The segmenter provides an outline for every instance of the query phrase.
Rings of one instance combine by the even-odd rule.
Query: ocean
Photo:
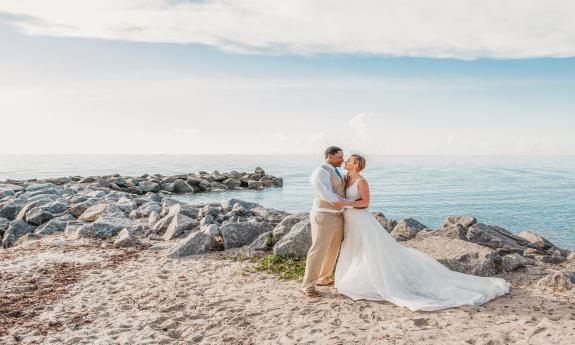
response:
[[[415,218],[430,228],[438,227],[447,215],[474,215],[479,222],[498,225],[514,232],[528,229],[536,231],[561,247],[575,249],[575,156],[368,156],[367,167],[363,174],[369,180],[371,191],[371,210],[383,212],[386,217],[398,220],[409,217]],[[181,196],[184,200],[194,203],[218,202],[232,197],[260,203],[264,206],[292,212],[308,212],[312,202],[312,193],[309,187],[308,178],[312,170],[322,163],[322,156],[188,155],[0,155],[0,181],[8,179],[22,179],[79,175],[83,176],[113,174],[138,176],[145,173],[176,174],[200,171],[251,171],[258,166],[262,167],[267,173],[284,178],[284,187],[255,191],[245,190]]]

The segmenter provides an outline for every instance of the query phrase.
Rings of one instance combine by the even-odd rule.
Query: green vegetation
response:
[[[306,259],[289,256],[269,255],[261,257],[255,257],[249,258],[238,256],[231,257],[232,260],[237,261],[248,261],[254,264],[251,270],[257,272],[266,272],[275,275],[280,279],[287,279],[302,280],[305,270]]]

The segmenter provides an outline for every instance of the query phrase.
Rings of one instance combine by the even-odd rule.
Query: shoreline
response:
[[[433,313],[408,311],[385,302],[350,301],[328,287],[324,299],[310,301],[301,297],[297,280],[279,280],[267,273],[250,271],[251,263],[226,259],[231,256],[262,257],[271,255],[303,257],[312,243],[308,213],[293,214],[237,199],[216,203],[193,205],[173,198],[174,193],[163,190],[163,184],[173,183],[173,178],[160,183],[160,191],[137,194],[113,189],[110,180],[122,177],[112,175],[105,178],[110,184],[102,187],[97,178],[89,182],[55,180],[49,181],[19,182],[18,189],[0,182],[0,223],[5,249],[0,250],[0,280],[3,285],[0,296],[4,310],[0,325],[6,335],[0,337],[0,342],[110,343],[176,343],[181,341],[204,344],[338,343],[368,343],[372,342],[448,344],[461,342],[456,329],[472,343],[490,340],[494,342],[569,343],[575,341],[575,253],[559,247],[532,231],[514,234],[498,226],[484,224],[472,216],[448,216],[438,229],[430,229],[413,218],[393,220],[378,212],[372,212],[382,226],[401,244],[425,252],[452,270],[477,275],[502,277],[513,283],[511,293],[481,306],[457,308]],[[509,324],[517,328],[509,333]]]

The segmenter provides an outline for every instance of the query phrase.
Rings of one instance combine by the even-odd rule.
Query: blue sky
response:
[[[356,30],[357,41],[336,30],[320,36],[305,23],[319,17],[296,19],[299,9],[275,11],[276,18],[254,17],[260,22],[269,24],[242,30],[243,19],[227,1],[218,1],[218,13],[191,2],[119,1],[131,5],[125,8],[107,0],[89,16],[67,1],[54,1],[49,9],[40,2],[23,0],[20,6],[0,0],[0,119],[7,129],[3,140],[19,144],[0,146],[0,153],[63,153],[286,154],[317,153],[330,143],[367,154],[564,154],[575,155],[575,57],[575,30],[572,23],[561,22],[562,13],[548,15],[554,22],[545,36],[539,27],[520,35],[498,24],[500,19],[484,8],[480,23],[493,21],[494,30],[463,31],[467,37],[426,36],[425,26],[384,36],[362,35],[363,26]],[[285,23],[301,20],[301,32],[283,34],[286,26],[274,27],[286,17]],[[351,20],[332,10],[334,24]],[[182,10],[190,18],[206,18],[206,24],[181,19]],[[359,23],[370,15],[363,13],[351,14]],[[511,19],[515,24],[533,21],[528,17]],[[461,23],[456,21],[444,32],[446,36]],[[575,6],[566,5],[562,12],[575,13]],[[146,12],[132,10],[143,2]],[[118,20],[110,22],[107,18],[116,13]],[[247,13],[269,13],[252,8]],[[262,2],[252,1],[253,6],[268,6]],[[446,9],[452,9],[453,2],[445,1]],[[220,19],[227,5],[226,22]],[[551,1],[560,6],[569,2]],[[161,24],[170,18],[169,26]],[[533,35],[532,47],[527,44]]]

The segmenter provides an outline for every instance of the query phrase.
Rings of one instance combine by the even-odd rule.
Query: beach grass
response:
[[[303,278],[305,270],[306,258],[302,258],[290,256],[275,255],[271,254],[260,257],[252,257],[234,256],[230,258],[235,261],[248,261],[252,263],[251,271],[258,272],[265,272],[276,276],[280,279],[289,280],[297,280],[301,281]]]

